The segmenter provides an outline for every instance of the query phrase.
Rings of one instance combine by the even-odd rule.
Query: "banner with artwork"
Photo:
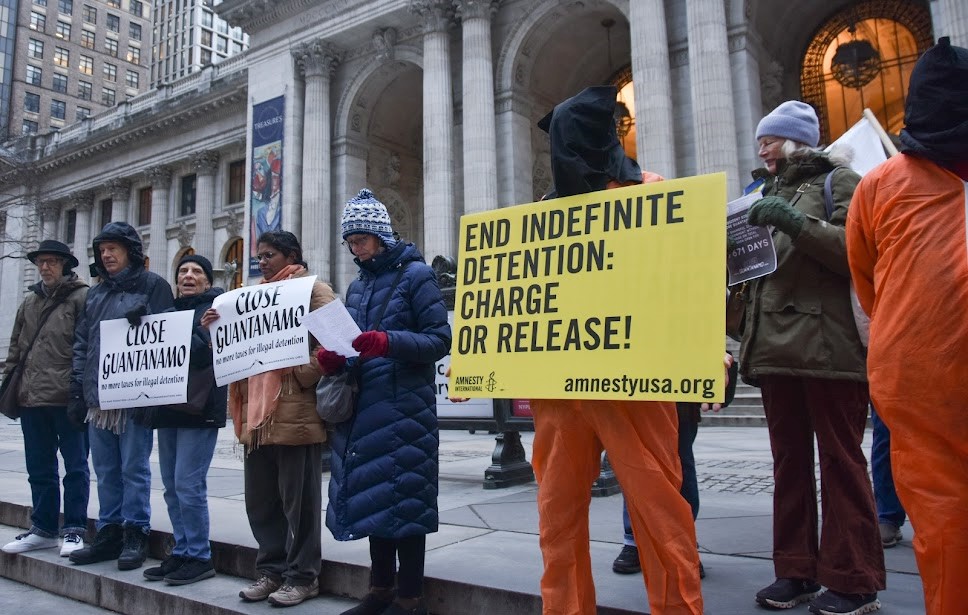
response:
[[[269,230],[278,230],[282,228],[282,197],[283,147],[285,96],[279,97],[254,105],[252,113],[253,123],[252,132],[249,258],[249,276],[260,276],[256,240],[263,233]]]

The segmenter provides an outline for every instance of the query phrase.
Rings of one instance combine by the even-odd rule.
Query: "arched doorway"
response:
[[[243,264],[247,262],[243,249],[243,240],[239,237],[235,237],[229,242],[224,254],[223,263],[223,269],[226,275],[226,283],[228,287],[224,290],[233,290],[242,286],[243,276]]]
[[[903,0],[868,0],[843,9],[827,21],[813,37],[804,56],[801,69],[801,93],[803,100],[815,106],[821,121],[822,142],[829,143],[836,139],[861,118],[864,109],[869,107],[888,133],[898,133],[903,126],[904,105],[910,75],[917,58],[932,44],[931,17],[926,3]]]

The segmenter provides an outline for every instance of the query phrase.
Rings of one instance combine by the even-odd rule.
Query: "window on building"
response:
[[[144,15],[144,7],[143,3],[139,0],[130,0],[129,5],[129,12],[140,17]]]
[[[46,7],[47,5],[47,0],[33,0],[33,4]]]
[[[139,41],[142,40],[142,26],[139,24],[131,22],[129,25],[129,37],[130,39]]]
[[[94,7],[88,5],[84,5],[82,9],[82,17],[84,22],[92,24],[96,24],[97,20],[97,9]]]
[[[201,35],[201,44],[207,47],[212,47],[212,32],[208,30],[202,30]]]
[[[210,50],[202,49],[200,51],[200,62],[203,67],[212,63],[212,53]]]
[[[43,59],[44,55],[44,45],[43,41],[29,39],[28,44],[28,56],[39,59]]]
[[[242,43],[233,41],[232,46],[232,53],[235,54],[240,54],[243,50],[243,45]]]
[[[134,64],[140,64],[140,48],[129,45],[127,55],[127,61]]]
[[[55,34],[56,37],[66,40],[70,40],[71,30],[71,24],[60,21],[58,21],[56,25]]]
[[[46,23],[46,16],[43,14],[35,12],[31,12],[29,27],[34,30],[42,32],[45,31]]]
[[[68,244],[73,244],[75,239],[76,229],[77,213],[76,209],[66,211],[65,230],[64,242]]]
[[[110,38],[106,38],[105,41],[104,47],[107,54],[113,57],[118,57],[118,41]]]
[[[40,86],[42,79],[42,69],[38,67],[27,65],[26,70],[26,75],[25,79],[28,84],[33,85]]]
[[[93,85],[91,82],[83,81],[78,81],[78,97],[83,100],[92,100],[93,89]]]
[[[92,50],[96,48],[95,33],[90,31],[82,30],[81,35],[81,46]]]
[[[125,81],[127,87],[136,89],[139,87],[140,79],[139,73],[135,71],[130,70],[126,70],[126,77]]]
[[[58,0],[58,9],[59,13],[67,15],[71,15],[73,12],[73,0]]]
[[[209,11],[203,9],[202,14],[201,24],[206,27],[210,28],[213,27],[213,14]]]
[[[22,134],[36,134],[39,129],[39,124],[35,121],[24,119],[22,122]]]
[[[227,53],[228,49],[228,41],[225,37],[219,36],[216,40],[216,50],[222,53]]]
[[[107,27],[109,31],[120,32],[120,17],[111,13],[107,13]]]
[[[80,72],[87,75],[93,75],[93,57],[81,54],[80,59],[78,67]]]
[[[26,112],[39,113],[40,109],[40,98],[39,94],[28,92],[26,92],[24,99],[24,111]]]
[[[58,100],[51,100],[50,111],[51,118],[61,120],[66,120],[66,102]]]
[[[101,200],[99,204],[100,214],[100,220],[102,226],[112,221],[113,209],[113,202],[111,198]]]
[[[68,83],[68,79],[67,75],[55,73],[52,79],[52,89],[56,92],[63,93],[67,93]]]
[[[196,204],[195,200],[196,196],[196,180],[197,176],[194,174],[181,177],[181,184],[180,205],[179,212],[181,216],[193,215],[195,212]]]
[[[119,0],[106,0],[106,4],[111,7],[116,8],[121,8],[121,1]]]
[[[54,55],[54,65],[66,68],[69,67],[69,52],[66,48],[56,47]]]
[[[150,186],[142,188],[138,191],[138,218],[137,222],[139,226],[150,225],[151,219],[152,189]]]
[[[245,159],[231,162],[229,165],[229,177],[228,196],[230,204],[242,202],[245,197]]]
[[[91,115],[91,109],[86,107],[78,106],[76,109],[76,121],[81,121],[85,119]]]
[[[108,88],[102,88],[102,97],[101,101],[103,105],[108,106],[114,106],[116,102],[116,94],[115,90]]]
[[[105,62],[103,66],[103,78],[107,81],[112,82],[116,82],[117,78],[117,66],[109,63]]]

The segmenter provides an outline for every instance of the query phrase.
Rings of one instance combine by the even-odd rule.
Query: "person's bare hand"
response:
[[[732,365],[734,360],[731,354],[726,353],[724,357],[725,375],[726,385],[729,385],[729,369]],[[700,405],[700,409],[705,412],[711,411],[714,412],[719,412],[722,408],[722,403],[712,403],[712,404],[704,402]]]
[[[449,401],[453,403],[461,403],[469,401],[470,398],[448,396]],[[449,366],[444,374],[448,379],[448,391],[450,387],[449,383],[449,379],[451,374],[451,370]]]
[[[213,308],[208,308],[203,314],[200,320],[200,325],[207,327],[211,324],[218,320],[220,316],[217,311]]]

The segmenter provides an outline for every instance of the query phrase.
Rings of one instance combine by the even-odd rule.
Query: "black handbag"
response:
[[[187,387],[187,402],[162,406],[157,409],[163,412],[176,411],[199,416],[204,414],[211,396],[215,390],[214,368],[211,364],[201,369],[189,371]]]
[[[725,319],[726,323],[726,334],[732,339],[738,342],[742,341],[743,334],[745,327],[745,316],[749,283],[748,281],[731,288],[726,301]]]

